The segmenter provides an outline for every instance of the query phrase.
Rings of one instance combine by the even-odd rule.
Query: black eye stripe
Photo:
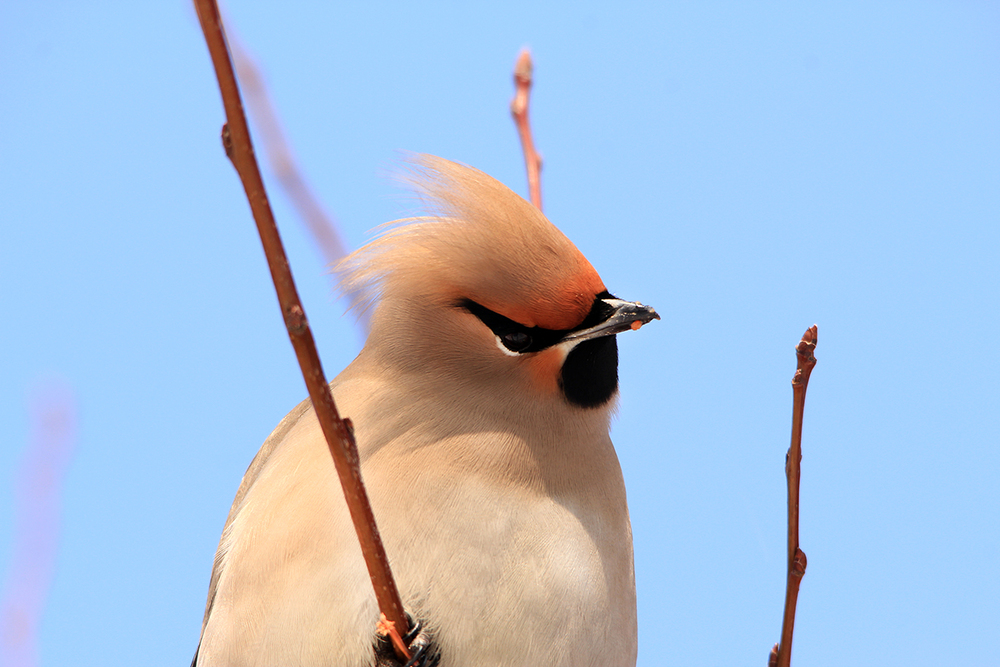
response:
[[[603,300],[615,297],[606,291],[596,296],[591,310],[581,324],[569,330],[552,330],[539,327],[527,327],[501,315],[469,299],[462,300],[458,305],[467,310],[483,322],[501,341],[506,348],[513,352],[520,353],[538,352],[558,343],[569,333],[588,328],[608,319],[615,309]]]
[[[587,316],[579,326],[575,327],[572,331],[576,331],[586,329],[608,320],[615,311],[614,307],[607,303],[604,299],[616,299],[611,293],[606,290],[596,296],[591,309]]]
[[[481,320],[501,341],[510,351],[520,353],[537,352],[558,342],[566,333],[535,327],[526,327],[487,308],[473,301],[467,299],[462,301],[460,305]]]

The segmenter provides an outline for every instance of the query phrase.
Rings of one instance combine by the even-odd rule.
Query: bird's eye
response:
[[[528,348],[532,342],[531,336],[526,333],[519,331],[505,333],[500,337],[503,344],[507,349],[513,352],[521,352]]]

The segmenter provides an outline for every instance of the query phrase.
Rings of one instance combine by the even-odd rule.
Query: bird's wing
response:
[[[224,526],[213,567],[201,632],[202,636],[210,616],[223,566],[222,543],[248,492],[268,462],[275,449],[284,439],[287,433],[312,406],[311,400],[307,398],[287,414],[265,441],[245,472]],[[196,664],[197,654],[192,666]]]

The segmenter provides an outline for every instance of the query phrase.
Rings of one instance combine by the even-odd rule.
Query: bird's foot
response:
[[[391,642],[388,636],[379,636],[375,648],[375,667],[437,667],[440,660],[440,654],[429,633],[425,631],[422,624],[413,620],[411,616],[407,614],[410,627],[409,632],[401,638],[409,650],[411,658],[405,662],[396,655]]]

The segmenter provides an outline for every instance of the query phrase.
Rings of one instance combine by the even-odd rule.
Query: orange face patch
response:
[[[554,346],[537,353],[524,356],[520,361],[526,365],[529,370],[532,387],[543,393],[548,393],[558,391],[558,380],[566,355],[565,351],[558,346]]]
[[[606,289],[595,268],[579,253],[580,270],[559,285],[548,285],[533,294],[528,302],[515,304],[501,302],[495,299],[476,300],[482,305],[526,327],[539,327],[556,331],[572,329],[580,324],[590,312],[595,297]]]

